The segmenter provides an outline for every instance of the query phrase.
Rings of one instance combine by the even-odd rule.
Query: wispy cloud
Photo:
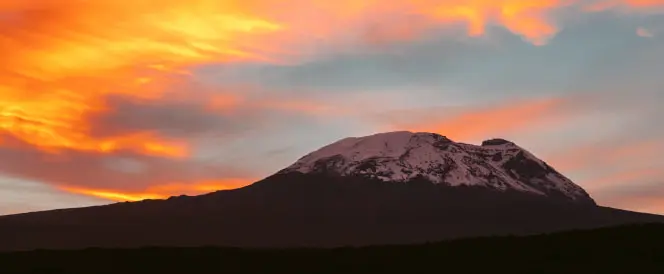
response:
[[[664,202],[662,202],[662,196],[664,196],[664,185],[661,178],[664,176],[661,167],[656,169],[644,169],[614,174],[610,177],[604,178],[604,183],[603,188],[597,190],[599,195],[595,195],[601,202],[612,206],[636,211],[649,212],[657,214],[664,214]],[[619,179],[623,183],[618,183]]]
[[[124,197],[140,196],[145,197],[167,197],[171,195],[188,194],[197,194],[208,192],[213,188],[222,189],[243,186],[255,180],[250,171],[239,170],[233,167],[207,163],[201,160],[169,158],[136,154],[129,151],[115,153],[110,155],[71,150],[61,151],[56,154],[42,151],[18,140],[14,140],[13,145],[0,148],[0,156],[6,164],[0,167],[0,173],[14,177],[27,179],[32,181],[45,182],[57,188],[74,192],[88,194],[105,198],[114,198],[107,193],[116,193],[115,198]]]
[[[560,152],[558,155],[552,155],[549,159],[550,162],[555,163],[556,166],[567,171],[572,172],[582,170],[591,170],[609,166],[622,165],[626,165],[625,159],[640,159],[640,164],[658,158],[664,151],[664,137],[654,135],[655,139],[640,141],[630,141],[616,142],[601,144],[588,144]]]
[[[557,123],[566,122],[573,117],[574,111],[564,111],[571,109],[568,105],[575,104],[570,98],[559,97],[555,98],[546,97],[511,101],[503,101],[498,103],[453,107],[441,107],[390,112],[378,118],[383,122],[385,130],[392,130],[405,129],[418,132],[435,132],[446,136],[452,139],[460,141],[476,140],[484,138],[499,137],[518,132],[530,131],[553,126]]]

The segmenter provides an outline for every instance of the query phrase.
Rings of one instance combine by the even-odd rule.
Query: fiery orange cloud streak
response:
[[[235,37],[278,30],[280,25],[246,15],[243,8],[233,1],[201,1],[187,2],[171,0],[161,1],[141,0],[128,2],[104,0],[94,1],[77,0],[59,1],[37,0],[3,1],[0,7],[0,41],[0,62],[3,68],[0,72],[0,129],[38,147],[51,151],[63,148],[69,149],[104,152],[126,149],[149,154],[178,157],[188,154],[186,144],[168,142],[151,132],[132,132],[121,136],[93,137],[88,133],[91,126],[86,118],[90,113],[114,111],[105,107],[103,100],[108,95],[121,95],[158,100],[162,97],[170,76],[181,71],[183,67],[195,64],[255,57],[253,53],[245,50]]]
[[[466,111],[440,120],[426,121],[424,123],[412,125],[395,125],[399,127],[406,127],[409,131],[426,132],[436,132],[456,140],[466,140],[478,138],[487,138],[494,134],[503,134],[510,132],[527,129],[534,124],[554,121],[550,114],[554,113],[558,114],[560,109],[567,101],[559,98],[547,99],[532,100],[511,104],[499,105],[489,108]],[[556,119],[560,119],[565,117],[557,116]]]
[[[232,189],[245,186],[255,181],[251,179],[231,178],[218,181],[211,181],[188,183],[172,183],[159,185],[148,187],[142,191],[132,191],[134,192],[105,189],[100,189],[62,186],[58,188],[68,192],[92,196],[112,201],[138,201],[148,199],[165,199],[172,196],[185,195],[197,195],[222,190]]]
[[[472,36],[478,36],[484,34],[486,26],[492,23],[504,26],[514,33],[522,36],[527,40],[537,45],[543,45],[557,32],[557,28],[551,20],[546,16],[548,11],[569,4],[569,1],[553,0],[534,0],[530,1],[514,0],[458,0],[454,1],[448,1],[432,5],[432,1],[422,1],[426,3],[422,10],[428,10],[427,14],[434,18],[446,21],[450,20],[463,21],[467,22],[468,26],[468,34]]]
[[[285,30],[310,31],[311,36],[325,36],[334,25],[344,26],[345,21],[357,23],[373,12],[392,13],[396,12],[420,14],[442,22],[461,21],[468,22],[470,35],[481,35],[488,24],[501,24],[536,44],[542,44],[556,32],[556,27],[546,16],[548,11],[575,2],[559,0],[454,0],[441,2],[428,0],[395,1],[385,5],[373,0],[343,1],[308,1],[289,0],[278,5],[270,1],[201,0],[193,1],[165,0],[139,0],[129,1],[107,0],[68,0],[64,1],[44,0],[3,1],[0,6],[0,47],[2,67],[0,74],[0,129],[37,146],[51,149],[60,148],[99,151],[103,152],[109,149],[130,149],[152,154],[174,156],[183,154],[182,144],[174,147],[164,142],[157,136],[146,137],[148,133],[140,133],[141,138],[132,139],[133,134],[105,140],[91,137],[87,133],[89,126],[85,118],[88,113],[105,110],[101,98],[115,94],[145,97],[158,99],[163,93],[164,78],[189,66],[205,63],[260,58],[261,49],[268,50],[254,38],[263,34]],[[626,0],[620,3],[642,7],[662,4],[657,0]],[[280,21],[265,19],[274,17]],[[319,22],[328,18],[330,22]],[[306,18],[293,20],[287,18]]]

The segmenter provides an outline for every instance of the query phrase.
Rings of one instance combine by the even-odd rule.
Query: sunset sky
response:
[[[167,0],[0,0],[0,214],[104,204],[120,201],[196,194],[246,185],[286,167],[306,153],[342,138],[396,130],[437,132],[459,142],[479,144],[482,140],[498,137],[508,139],[534,153],[587,190],[601,205],[664,214],[664,0]]]

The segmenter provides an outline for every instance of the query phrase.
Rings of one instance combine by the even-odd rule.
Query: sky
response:
[[[310,151],[345,137],[401,130],[435,132],[459,142],[478,144],[490,138],[505,138],[530,151],[587,190],[600,205],[664,214],[664,127],[659,117],[664,117],[664,0],[262,0],[0,0],[0,214],[7,214],[196,194],[244,186],[279,171]]]

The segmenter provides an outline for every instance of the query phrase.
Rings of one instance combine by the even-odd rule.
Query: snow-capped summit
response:
[[[458,143],[440,135],[428,133],[393,132],[357,138],[348,138],[322,148],[302,158],[290,167],[247,186],[195,196],[180,196],[164,200],[150,200],[91,207],[38,212],[0,217],[0,252],[39,249],[138,248],[145,246],[227,246],[253,248],[331,247],[406,244],[413,244],[471,237],[506,235],[529,235],[575,229],[587,229],[618,225],[664,222],[664,217],[598,206],[582,189],[514,143],[500,139],[487,140],[480,146]]]
[[[479,186],[502,190],[515,190],[539,195],[563,197],[576,201],[593,202],[586,191],[526,150],[509,141],[501,139],[493,139],[482,142],[481,146],[455,142],[439,134],[418,132],[399,131],[378,134],[362,137],[346,138],[321,148],[303,157],[279,173],[301,172],[307,174],[328,174],[346,176],[359,176],[391,182],[406,182],[417,179],[424,179],[433,183],[454,186]]]

